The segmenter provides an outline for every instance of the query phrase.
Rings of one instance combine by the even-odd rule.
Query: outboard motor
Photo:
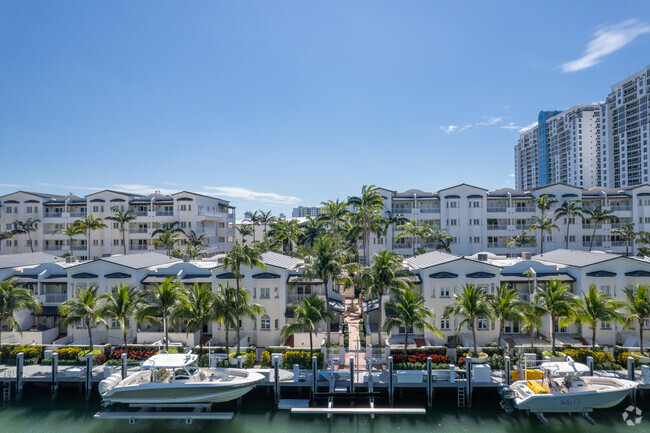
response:
[[[503,410],[508,414],[514,413],[515,406],[514,405],[516,397],[516,392],[509,387],[508,385],[504,384],[500,384],[497,390],[498,394],[501,398],[501,402],[500,405]]]

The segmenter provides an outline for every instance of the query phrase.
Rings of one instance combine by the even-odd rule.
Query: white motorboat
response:
[[[632,381],[610,377],[589,376],[590,370],[586,365],[571,361],[567,362],[546,362],[541,365],[543,376],[541,380],[517,380],[509,386],[504,384],[499,387],[499,394],[502,399],[502,407],[510,414],[514,409],[525,410],[539,414],[546,412],[567,413],[581,413],[586,414],[594,409],[607,408],[617,405],[637,387],[637,383]]]
[[[142,363],[140,370],[123,379],[119,373],[114,374],[100,382],[99,390],[105,404],[119,403],[136,404],[208,403],[215,403],[231,401],[242,396],[250,391],[265,378],[260,374],[249,370],[221,368],[199,368],[197,365],[198,355],[188,353],[186,354],[161,354],[155,355]]]

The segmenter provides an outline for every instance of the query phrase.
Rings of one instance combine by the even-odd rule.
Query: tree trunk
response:
[[[125,230],[123,226],[122,227],[122,235],[123,245],[124,255],[128,254],[127,253],[126,247],[126,243]]]
[[[313,330],[310,329],[309,338],[310,336],[310,361],[313,356]]]
[[[199,331],[200,332],[200,336],[199,347],[200,347],[199,352],[199,358],[202,354],[203,346],[203,327],[201,327]]]
[[[542,229],[541,234],[540,250],[540,254],[543,254],[544,250],[544,232]]]
[[[125,352],[127,356],[127,360],[128,358],[128,351],[127,340],[127,336],[126,325],[124,325],[123,331],[124,349]]]
[[[503,335],[504,329],[504,325],[505,325],[504,321],[500,320],[499,330],[498,339],[498,346],[501,347],[501,342]]]
[[[328,312],[328,316],[329,316],[329,312],[330,308],[329,303],[329,293],[328,286],[330,286],[332,282],[331,276],[330,278],[329,276],[326,282],[326,302],[325,300],[326,311]],[[331,319],[328,317],[327,316],[326,323],[327,329],[326,331],[327,345],[328,350],[330,346],[331,330]]]
[[[30,245],[31,250],[32,254],[34,252],[33,243],[31,237],[30,231],[28,229],[27,233]]]
[[[552,342],[552,355],[555,355],[555,333],[554,329],[555,325],[555,317],[553,316],[551,316],[550,330],[549,331],[551,336]]]
[[[475,318],[472,322],[472,331],[473,339],[474,353],[477,357],[479,356],[477,347],[476,334],[476,320]]]
[[[240,351],[241,347],[240,340],[241,342],[240,333],[241,328],[240,323],[239,312],[239,303],[240,289],[239,276],[236,280],[236,291],[235,298],[236,306],[236,325],[237,347],[237,356],[239,356]],[[239,275],[239,270],[238,273]]]
[[[91,324],[89,320],[86,320],[86,324],[89,338],[89,348],[91,352],[92,352],[94,348],[93,344],[92,335]]]
[[[642,354],[644,353],[643,340],[643,320],[639,320],[639,326],[640,344],[639,342],[640,348],[640,353]]]
[[[565,249],[568,249],[569,237],[569,232],[570,222],[569,222],[567,224],[566,240]],[[570,221],[570,216],[568,220],[568,221]]]
[[[404,350],[404,355],[406,359],[408,356],[407,348],[408,342],[408,334],[409,336],[408,326],[406,326],[405,331]],[[405,361],[408,362],[408,359]]]
[[[596,326],[592,327],[592,350],[595,351],[596,349],[596,342],[595,344],[596,336]]]
[[[531,324],[529,327],[529,333],[531,346],[530,347],[531,352],[534,352],[534,328]]]
[[[163,313],[163,319],[164,335],[165,345],[165,349],[168,353],[168,330],[167,315],[166,311],[164,312]]]
[[[226,335],[225,339],[226,347],[226,355],[229,356],[229,327],[227,324],[225,327]]]
[[[379,318],[377,334],[378,334],[378,344],[381,351],[382,345],[381,336],[382,320],[382,316],[383,312],[382,308],[382,293],[380,292],[379,296],[379,300],[378,304],[379,308]]]
[[[86,232],[87,238],[87,244],[88,242],[87,251],[87,260],[90,260],[91,256],[90,237],[90,231],[89,228]]]
[[[593,242],[595,237],[596,229],[596,225],[594,225],[594,228],[592,234],[592,238],[591,236],[589,251],[591,251],[593,246]]]
[[[626,249],[625,256],[627,257],[629,256],[628,251],[629,253],[629,241],[630,240],[626,239]]]

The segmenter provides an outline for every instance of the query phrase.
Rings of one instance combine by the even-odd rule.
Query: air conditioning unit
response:
[[[532,256],[532,253],[530,252],[522,252],[522,259],[525,260],[531,260]]]
[[[68,263],[75,263],[76,261],[76,256],[72,255],[73,256],[66,256],[65,258],[65,262]]]
[[[487,262],[488,260],[488,254],[486,253],[479,253],[478,256],[478,261]]]
[[[183,254],[182,258],[183,262],[189,262],[190,260],[190,256],[187,254]]]

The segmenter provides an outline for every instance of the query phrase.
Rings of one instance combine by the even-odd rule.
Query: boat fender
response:
[[[546,387],[534,381],[530,380],[527,381],[527,386],[536,394],[548,394],[549,392]]]
[[[115,386],[121,382],[122,378],[120,373],[115,373],[110,376],[99,383],[98,388],[100,395],[104,395],[115,387]]]

